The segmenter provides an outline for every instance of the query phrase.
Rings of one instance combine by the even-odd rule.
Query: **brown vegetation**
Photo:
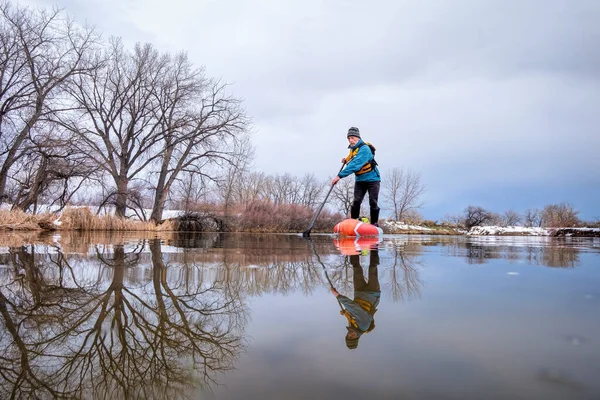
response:
[[[6,211],[6,210],[0,211],[0,229],[5,230],[31,231],[48,230],[123,231],[174,231],[172,223],[168,221],[159,225],[149,222],[117,217],[113,215],[107,215],[101,216],[93,214],[86,206],[81,208],[67,208],[60,216],[54,213],[34,214],[29,214],[19,210]]]
[[[244,211],[239,217],[236,231],[255,232],[301,232],[308,227],[314,215],[310,208],[296,204],[288,204],[274,205],[269,202],[253,202],[248,205]],[[312,231],[326,231],[331,232],[336,223],[344,217],[340,214],[323,210],[316,221]]]

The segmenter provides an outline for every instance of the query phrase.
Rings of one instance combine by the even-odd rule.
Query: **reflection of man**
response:
[[[350,259],[353,269],[354,299],[352,300],[345,296],[339,294],[334,287],[330,289],[344,309],[340,311],[340,314],[345,316],[348,320],[346,339],[346,344],[349,349],[357,348],[359,339],[363,334],[371,331],[375,328],[374,319],[374,315],[377,310],[381,294],[377,268],[379,264],[379,260],[378,249],[371,250],[368,274],[368,282],[365,280],[360,262],[360,255],[351,255]]]

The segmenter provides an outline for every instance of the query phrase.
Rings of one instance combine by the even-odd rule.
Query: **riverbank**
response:
[[[121,231],[144,232],[225,232],[272,233],[293,233],[303,231],[310,223],[311,215],[295,213],[296,219],[279,217],[275,224],[268,218],[251,218],[240,216],[227,218],[213,214],[193,214],[167,219],[157,225],[151,222],[146,222],[133,218],[122,218],[111,215],[96,215],[88,207],[66,208],[60,213],[29,214],[18,210],[0,210],[0,231]],[[390,221],[384,221],[379,224],[385,234],[496,236],[537,236],[560,237],[600,237],[600,228],[580,227],[556,228],[526,227],[515,226],[507,227],[492,226],[474,227],[467,231],[455,227],[430,223],[421,225]],[[337,220],[331,215],[325,220],[319,220],[312,232],[331,233]]]

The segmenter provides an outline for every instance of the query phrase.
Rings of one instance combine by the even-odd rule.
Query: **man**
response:
[[[332,184],[333,186],[341,179],[355,173],[355,182],[353,203],[351,207],[351,218],[358,219],[362,202],[367,191],[369,195],[370,216],[372,225],[378,226],[378,222],[380,209],[378,206],[378,196],[380,188],[380,174],[375,162],[373,152],[370,146],[361,139],[359,129],[355,127],[351,127],[348,131],[347,136],[350,152],[348,156],[342,159],[342,163],[346,163],[346,167],[333,179]]]
[[[353,268],[354,300],[352,300],[338,293],[336,289],[332,287],[331,291],[344,309],[339,312],[346,317],[348,321],[347,332],[345,338],[346,344],[349,349],[353,349],[357,348],[359,339],[363,334],[371,331],[375,328],[374,315],[377,310],[381,295],[380,286],[378,278],[378,272],[379,258],[378,251],[376,248],[371,250],[368,274],[368,282],[365,280],[360,262],[360,255],[354,255],[350,256],[350,261]]]

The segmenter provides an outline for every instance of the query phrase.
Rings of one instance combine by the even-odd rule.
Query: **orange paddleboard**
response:
[[[334,244],[341,254],[346,255],[360,255],[365,250],[371,250],[377,248],[378,244],[382,242],[382,238],[376,237],[341,237],[334,240]]]
[[[355,219],[346,219],[337,224],[334,228],[334,233],[341,236],[350,237],[357,237],[378,236],[383,235],[383,231],[379,228],[371,224],[365,223]]]

